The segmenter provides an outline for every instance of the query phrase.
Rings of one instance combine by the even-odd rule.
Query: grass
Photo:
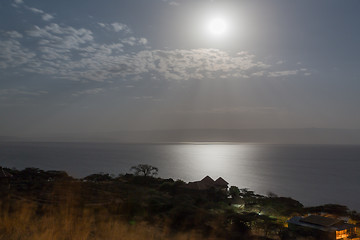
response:
[[[54,188],[53,196],[55,200],[61,197],[62,201],[56,201],[52,204],[44,204],[36,201],[23,198],[14,199],[11,195],[4,197],[0,200],[0,240],[96,240],[138,240],[142,239],[157,240],[163,240],[168,239],[181,240],[204,239],[200,234],[195,231],[185,232],[174,232],[166,227],[161,227],[144,222],[146,221],[133,219],[130,221],[126,219],[118,213],[111,212],[112,207],[105,207],[101,205],[86,205],[81,202],[79,189],[70,187],[66,190],[63,188]],[[117,206],[119,209],[123,206]]]
[[[125,239],[129,240],[152,239],[156,240],[167,239],[181,240],[202,239],[200,235],[195,232],[181,233],[173,233],[169,230],[151,226],[144,222],[126,222],[119,217],[113,216],[103,209],[97,208],[84,208],[80,209],[67,203],[57,206],[40,206],[35,203],[31,203],[24,201],[17,201],[10,203],[2,200],[1,204],[0,225],[0,240],[7,240],[11,239],[16,240],[73,240],[90,240],[94,239],[115,240]]]

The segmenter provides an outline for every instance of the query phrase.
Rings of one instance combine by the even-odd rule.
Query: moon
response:
[[[209,23],[208,28],[211,34],[220,36],[221,35],[225,34],[227,29],[227,24],[225,20],[221,18],[213,18]]]

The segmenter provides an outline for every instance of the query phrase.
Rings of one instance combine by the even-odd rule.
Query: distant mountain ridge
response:
[[[0,137],[0,141],[50,141],[54,142],[58,141],[97,142],[116,142],[133,143],[174,142],[236,142],[259,143],[286,144],[360,144],[360,129],[335,129],[305,128],[303,129],[188,129],[166,130],[132,131],[118,131],[103,133],[69,134],[54,134],[46,136],[11,137]]]

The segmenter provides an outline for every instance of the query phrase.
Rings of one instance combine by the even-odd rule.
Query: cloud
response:
[[[170,0],[169,5],[174,6],[179,6],[180,4],[179,3],[174,1],[171,1]]]
[[[126,34],[131,33],[131,30],[126,24],[117,22],[110,23],[112,24],[98,22],[98,25],[103,28],[109,31],[119,32],[128,33]]]
[[[106,24],[102,23],[99,22],[98,25],[104,28],[106,28]]]
[[[265,71],[261,71],[253,73],[252,72],[252,76],[260,77],[265,76]]]
[[[131,37],[129,38],[128,38],[121,40],[121,42],[128,45],[133,46],[136,44],[136,38],[135,37]]]
[[[87,95],[93,95],[104,92],[105,90],[102,88],[96,88],[92,89],[89,89],[81,91],[79,91],[75,93],[74,93],[71,95],[78,97],[76,96]]]
[[[220,115],[224,114],[228,115],[231,114],[235,115],[247,113],[245,114],[264,114],[271,113],[279,111],[278,109],[274,107],[260,106],[239,106],[233,107],[229,106],[231,107],[224,107],[214,108],[199,110],[175,110],[174,113],[181,114],[199,114]]]
[[[221,75],[227,78],[235,77],[237,78],[246,77],[250,72],[269,67],[268,65],[255,60],[255,56],[244,52],[238,53],[237,55],[233,56],[226,52],[216,49],[193,49],[191,50],[151,50],[139,52],[136,56],[137,62],[141,63],[139,67],[155,74],[164,79],[183,80],[196,79],[217,78]]]
[[[49,21],[53,19],[54,17],[55,16],[46,13],[46,14],[43,15],[42,18],[44,21]]]
[[[124,44],[131,46],[142,45],[146,45],[148,42],[146,38],[138,38],[134,37],[130,37],[128,38],[123,39],[120,41]]]
[[[305,76],[310,76],[311,74],[308,70],[307,68],[301,68],[299,69],[292,70],[274,71],[268,72],[267,76],[273,78],[285,77],[299,75],[299,74],[303,74]]]
[[[167,3],[172,6],[179,6],[180,5],[179,1],[171,0],[161,0],[166,3]]]
[[[138,40],[139,44],[145,45],[148,44],[148,40],[145,38],[141,38]]]
[[[269,72],[268,76],[271,77],[282,77],[296,75],[299,73],[299,70],[288,70],[284,71],[279,71],[273,72]]]
[[[193,79],[216,78],[220,75],[224,75],[227,77],[245,77],[250,72],[269,67],[262,62],[254,61],[254,56],[242,53],[236,56],[231,56],[227,53],[216,49],[194,49],[192,50],[144,50],[137,53],[126,54],[118,56],[109,56],[107,53],[98,55],[92,55],[91,58],[81,60],[77,63],[70,64],[71,66],[81,68],[88,68],[87,72],[81,75],[91,80],[105,80],[109,78],[124,78],[134,76],[146,75],[161,79],[174,80],[188,80]],[[92,66],[91,70],[88,66]]]
[[[38,14],[42,14],[45,12],[41,10],[36,8],[29,7],[28,9],[34,13]]]
[[[14,0],[12,6],[17,8],[18,6],[19,5],[20,5],[24,3],[23,0]]]
[[[269,65],[257,60],[255,56],[246,52],[240,52],[233,55],[217,49],[163,50],[148,50],[144,49],[136,52],[125,52],[125,45],[142,47],[148,41],[144,38],[129,37],[122,39],[120,43],[104,44],[97,43],[94,39],[92,31],[82,28],[78,29],[53,23],[42,28],[37,26],[26,34],[34,40],[38,39],[38,51],[35,58],[33,53],[31,62],[28,57],[19,62],[5,61],[11,64],[23,65],[23,71],[50,75],[60,78],[76,80],[104,81],[113,79],[134,78],[153,78],[167,80],[213,79],[220,78],[249,78],[254,74],[264,71],[270,67]],[[12,40],[13,48],[17,47],[18,51],[22,50],[20,43],[16,40]]]
[[[70,27],[62,27],[57,24],[53,23],[42,28],[35,26],[33,30],[28,31],[27,34],[32,37],[40,39],[39,44],[42,45],[46,45],[53,49],[60,50],[57,52],[68,52],[68,50],[77,48],[81,45],[92,41],[93,39],[93,35],[92,31],[83,28],[77,29]]]
[[[43,11],[43,10],[32,7],[26,7],[27,9],[36,14],[37,14],[41,15],[43,20],[45,21],[49,21],[55,18],[54,17],[54,16]]]
[[[306,75],[308,69],[275,71],[272,66],[260,60],[254,55],[244,51],[233,54],[217,49],[206,48],[198,49],[185,49],[163,50],[149,49],[147,39],[129,35],[118,38],[118,42],[101,43],[94,37],[94,33],[89,29],[51,23],[42,27],[36,26],[26,32],[26,38],[16,31],[11,31],[4,34],[9,39],[0,41],[0,69],[8,69],[21,66],[20,72],[24,72],[51,76],[53,78],[66,79],[78,81],[107,81],[111,82],[119,79],[153,79],[178,81],[196,79],[246,79],[254,77],[281,77],[300,74]],[[98,22],[100,27],[113,31],[130,31],[126,24],[116,23],[109,24]],[[26,40],[36,45],[30,51],[26,46]],[[31,8],[35,12],[42,13],[42,10]]]
[[[38,96],[46,94],[48,94],[48,92],[46,91],[42,91],[38,90],[34,91],[30,91],[19,88],[20,89],[12,88],[10,89],[0,89],[0,96],[11,95],[21,95],[34,96]]]
[[[23,38],[23,35],[20,33],[16,31],[8,31],[6,34],[11,38]]]
[[[272,112],[276,110],[276,108],[272,107],[247,107],[244,106],[240,107],[230,107],[214,108],[208,111],[208,113],[219,114],[236,114],[249,113],[249,112],[253,113],[257,113]]]
[[[118,23],[119,22],[115,22],[110,25],[112,26],[114,31],[117,32],[123,31],[128,32],[129,30],[129,29],[126,24]]]
[[[155,97],[151,96],[134,96],[129,98],[132,98],[130,99],[139,100],[151,100]]]
[[[10,39],[8,40],[0,40],[0,69],[14,68],[15,67],[20,66],[29,62],[36,56],[36,54],[29,50],[23,47],[18,40],[14,39]]]

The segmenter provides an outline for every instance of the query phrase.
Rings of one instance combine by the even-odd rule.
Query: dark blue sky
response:
[[[0,4],[0,135],[25,135],[81,132],[105,132],[128,129],[225,128],[360,128],[360,62],[359,58],[360,50],[360,2],[356,0],[339,1],[335,0],[296,0],[201,1],[189,0],[80,0],[76,1],[34,0],[4,0]],[[208,25],[214,18],[221,18],[227,23],[225,34],[217,35],[209,31]]]

